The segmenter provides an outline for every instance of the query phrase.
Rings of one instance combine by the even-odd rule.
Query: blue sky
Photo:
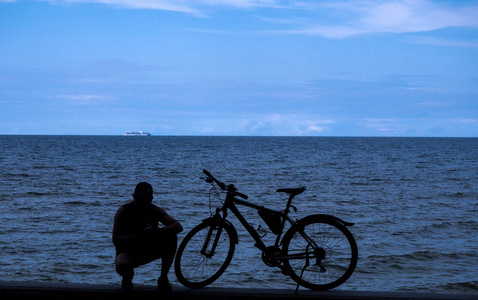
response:
[[[84,134],[115,135],[138,130],[148,131],[156,135],[408,136],[441,136],[478,137],[478,1],[412,0],[289,1],[271,0],[112,0],[30,1],[0,0],[0,134]]]

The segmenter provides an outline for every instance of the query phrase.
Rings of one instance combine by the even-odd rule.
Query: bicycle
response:
[[[276,192],[289,194],[289,198],[284,211],[275,210],[246,201],[248,196],[239,192],[233,184],[227,185],[213,177],[207,170],[202,170],[206,176],[205,181],[212,185],[211,191],[218,191],[216,185],[227,194],[222,206],[190,231],[185,237],[178,248],[175,263],[175,273],[179,282],[189,288],[200,288],[211,284],[221,276],[231,262],[238,239],[236,228],[227,220],[228,210],[233,213],[255,241],[255,246],[262,251],[262,260],[267,266],[280,268],[283,274],[291,277],[297,284],[296,293],[300,285],[306,288],[314,290],[326,290],[334,288],[345,282],[351,275],[356,267],[358,256],[357,244],[352,234],[346,227],[355,225],[330,215],[322,214],[309,215],[299,220],[294,220],[289,217],[291,207],[296,213],[298,209],[291,204],[294,197],[305,191],[305,187],[280,189]],[[274,245],[266,246],[257,230],[252,227],[238,210],[236,204],[256,209],[271,231],[276,235]],[[287,221],[290,227],[282,236]]]

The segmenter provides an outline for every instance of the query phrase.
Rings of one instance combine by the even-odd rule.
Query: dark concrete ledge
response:
[[[16,282],[0,282],[0,299],[5,300],[15,299],[22,300],[34,299],[39,300],[45,299],[52,300],[62,299],[75,300],[114,300],[130,299],[139,300],[160,299],[183,300],[252,300],[315,299],[381,299],[396,300],[413,299],[422,300],[426,299],[441,300],[466,300],[477,299],[477,295],[457,294],[437,294],[406,292],[378,292],[356,291],[344,291],[336,290],[321,292],[300,289],[297,295],[294,295],[295,290],[257,289],[225,288],[206,288],[194,290],[176,286],[169,295],[159,294],[153,286],[135,286],[134,290],[127,292],[121,290],[119,286],[111,285],[69,284],[36,283]]]

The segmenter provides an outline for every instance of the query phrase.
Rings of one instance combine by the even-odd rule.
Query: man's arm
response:
[[[114,223],[112,237],[113,244],[117,247],[122,246],[132,241],[135,237],[134,235],[124,235],[122,231],[123,230],[122,225],[122,219],[124,216],[125,211],[123,206],[121,206],[117,211],[114,218]]]
[[[161,208],[156,206],[155,211],[158,216],[159,221],[165,226],[161,228],[159,228],[160,232],[168,232],[176,234],[182,232],[183,228],[181,224],[175,219],[168,214],[165,210]]]

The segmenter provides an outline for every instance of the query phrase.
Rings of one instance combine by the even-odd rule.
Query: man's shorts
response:
[[[154,238],[146,238],[142,240],[136,241],[129,246],[124,247],[116,249],[116,256],[122,253],[127,253],[131,255],[133,260],[134,267],[143,265],[160,258],[166,253],[172,253],[174,256],[177,246],[177,234],[164,234]]]

